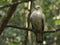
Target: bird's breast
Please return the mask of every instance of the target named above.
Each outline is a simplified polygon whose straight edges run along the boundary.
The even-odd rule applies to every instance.
[[[31,22],[33,25],[35,29],[40,30],[41,30],[42,22],[42,20],[44,16],[40,11],[35,11],[31,14],[30,18]]]
[[[40,30],[42,25],[42,21],[40,17],[41,16],[37,16],[35,15],[32,19],[31,23],[33,24],[34,28],[37,28],[35,29]]]

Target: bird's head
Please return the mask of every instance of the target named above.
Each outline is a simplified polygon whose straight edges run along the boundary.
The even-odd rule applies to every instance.
[[[37,10],[41,8],[40,5],[36,5],[35,8]]]

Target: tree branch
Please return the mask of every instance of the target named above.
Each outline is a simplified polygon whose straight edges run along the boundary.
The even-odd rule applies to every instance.
[[[1,34],[6,26],[7,26],[7,24],[9,21],[16,8],[17,6],[17,4],[11,6],[6,14],[2,20],[0,26],[0,36]],[[14,2],[18,1],[16,0],[12,1]]]
[[[24,0],[22,1],[15,2],[10,4],[0,5],[0,9],[7,8],[5,7],[10,7],[14,5],[19,4],[26,2],[29,2],[31,0],[26,0],[25,2]]]
[[[34,32],[34,30],[29,28],[20,27],[15,25],[14,26],[12,25],[7,25],[7,27],[10,27],[19,29],[26,30]],[[56,29],[54,30],[56,31],[45,31],[42,33],[54,33],[60,31],[60,28]]]
[[[14,25],[7,25],[7,27],[15,28],[25,30],[32,31],[32,29],[22,27]]]
[[[54,33],[60,31],[60,28],[57,29],[56,29],[53,31],[54,30],[50,31],[45,31],[42,33]]]
[[[0,6],[0,9],[7,8],[5,7],[10,7],[14,5],[20,4],[25,2],[29,2],[27,1],[18,1],[20,2],[16,2],[9,4],[7,4]]]

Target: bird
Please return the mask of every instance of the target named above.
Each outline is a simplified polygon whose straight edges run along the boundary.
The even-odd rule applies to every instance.
[[[35,34],[37,43],[42,43],[43,41],[43,34],[45,21],[45,16],[41,9],[41,8],[38,4],[37,6],[36,4],[35,9],[31,14],[30,17],[30,23],[31,21],[32,28]]]

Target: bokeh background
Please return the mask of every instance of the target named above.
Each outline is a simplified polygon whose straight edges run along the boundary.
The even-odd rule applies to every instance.
[[[33,10],[34,12],[35,8],[34,9],[35,5],[40,5],[44,14],[45,14],[45,23],[46,21],[45,26],[45,30],[43,31],[48,31],[53,30],[57,28],[60,28],[60,0],[36,0],[32,3],[32,7],[31,11],[32,9],[31,14]],[[1,37],[0,38],[0,44],[3,45],[25,45],[25,43],[27,43],[27,45],[35,45],[35,37],[34,33],[29,31],[28,33],[24,30],[14,28],[9,27],[5,28],[5,30],[3,32]],[[9,21],[9,23],[7,24],[9,24],[22,27],[27,27],[27,21],[28,13],[29,13],[27,8],[27,6],[28,8],[27,3],[23,3],[18,5],[16,10],[13,15]],[[60,45],[60,31],[53,33],[44,33],[44,39],[43,43],[45,43],[42,45]],[[8,11],[9,7],[7,8],[0,9],[0,24],[1,22],[1,21],[4,17],[5,16],[7,11]],[[12,4],[12,0],[0,0],[0,6],[3,5]],[[26,33],[28,36],[27,35],[28,40],[26,41]],[[31,25],[28,27],[31,28]],[[23,0],[19,0],[17,1],[21,1]]]

